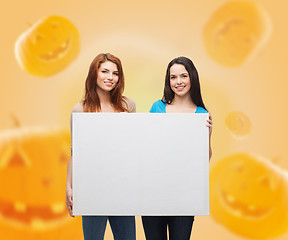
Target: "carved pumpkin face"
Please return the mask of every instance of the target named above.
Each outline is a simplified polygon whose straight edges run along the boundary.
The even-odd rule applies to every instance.
[[[80,43],[78,30],[76,28],[68,19],[58,16],[51,16],[39,21],[32,26],[24,33],[20,37],[17,41],[15,47],[15,52],[18,62],[23,69],[32,74],[40,76],[50,76],[59,72],[66,68],[78,55],[80,48]]]
[[[238,153],[227,157],[216,163],[210,172],[210,187],[211,213],[214,219],[232,231],[245,237],[263,239],[278,236],[288,230],[288,183],[283,170],[279,169],[270,163],[263,161],[244,153]]]
[[[0,228],[1,236],[14,236],[13,239],[22,239],[24,235],[28,239],[32,239],[32,236],[51,236],[51,239],[59,238],[59,235],[66,239],[80,239],[82,233],[79,219],[71,219],[68,214],[65,204],[66,169],[69,158],[70,140],[69,132],[63,131],[49,131],[41,129],[17,129],[0,133]]]
[[[207,23],[205,26],[203,36],[206,49],[210,56],[217,62],[225,66],[232,67],[239,66],[258,48],[266,41],[270,33],[270,24],[265,14],[261,8],[254,3],[247,1],[230,1],[218,9]]]
[[[247,136],[251,131],[251,123],[249,119],[243,112],[235,111],[234,112],[230,112],[227,116],[225,120],[225,124],[228,129],[230,130],[231,134],[237,138],[239,138]]]

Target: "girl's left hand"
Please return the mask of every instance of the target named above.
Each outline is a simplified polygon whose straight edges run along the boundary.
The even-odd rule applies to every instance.
[[[210,112],[209,115],[209,119],[207,121],[207,125],[205,126],[209,127],[209,135],[211,138],[212,128],[212,116]]]

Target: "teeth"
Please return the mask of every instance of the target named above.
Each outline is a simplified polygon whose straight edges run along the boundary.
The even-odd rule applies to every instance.
[[[25,212],[27,207],[24,203],[19,202],[15,202],[14,205],[15,210],[21,212]]]
[[[61,47],[64,48],[66,48],[67,44],[65,41],[64,43],[62,43]]]
[[[53,212],[54,213],[56,214],[61,213],[65,211],[65,204],[61,203],[54,203],[56,204],[52,204],[51,209]]]
[[[41,230],[45,228],[45,223],[40,219],[34,218],[31,222],[31,227],[35,230]]]
[[[241,211],[242,210],[234,210],[233,213],[237,216],[242,216],[243,215]]]

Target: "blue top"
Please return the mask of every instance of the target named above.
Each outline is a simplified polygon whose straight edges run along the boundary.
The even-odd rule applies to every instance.
[[[161,101],[162,100],[159,100],[155,102],[152,106],[150,110],[150,113],[166,113],[166,103]],[[197,106],[197,108],[195,112],[196,113],[208,113],[208,111],[207,111],[202,107]]]

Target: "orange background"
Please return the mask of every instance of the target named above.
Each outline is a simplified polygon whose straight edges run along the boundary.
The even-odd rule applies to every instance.
[[[269,160],[276,160],[276,164],[284,169],[288,167],[287,139],[288,127],[286,120],[288,116],[284,103],[288,100],[287,44],[288,40],[287,27],[288,18],[287,11],[288,4],[283,0],[258,0],[252,1],[267,11],[272,30],[266,42],[253,56],[238,67],[231,68],[220,65],[210,57],[205,48],[203,38],[203,29],[215,11],[227,1],[222,0],[192,1],[129,1],[94,1],[90,0],[74,1],[63,0],[37,1],[33,0],[21,1],[11,0],[1,7],[0,24],[2,29],[1,67],[0,107],[1,111],[0,126],[1,131],[14,128],[12,115],[16,116],[22,126],[36,126],[69,128],[70,113],[74,105],[82,99],[85,79],[90,62],[98,53],[109,52],[119,57],[123,64],[126,82],[125,94],[136,102],[138,112],[148,112],[153,102],[162,97],[165,73],[168,62],[175,57],[183,55],[193,60],[199,72],[204,102],[212,113],[214,122],[213,137],[213,154],[212,163],[229,154],[240,151],[262,156]],[[31,75],[20,68],[14,55],[14,45],[19,36],[38,20],[49,15],[59,15],[67,18],[74,23],[79,31],[81,40],[81,50],[77,59],[61,72],[51,77],[43,78]],[[196,217],[192,235],[194,239],[222,239],[237,240],[243,239],[217,223],[210,217]],[[251,121],[252,129],[249,135],[242,139],[235,139],[224,124],[225,117],[232,111],[242,111]],[[144,239],[140,218],[137,216],[137,237]],[[105,239],[112,239],[110,229]],[[288,239],[284,234],[279,240]],[[0,215],[0,222],[5,220]],[[63,192],[65,192],[65,186],[63,181]]]

